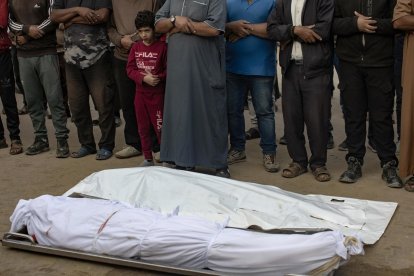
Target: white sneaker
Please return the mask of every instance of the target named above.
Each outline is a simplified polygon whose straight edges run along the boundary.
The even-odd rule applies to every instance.
[[[145,167],[154,166],[154,161],[152,160],[147,160],[145,159],[140,165],[140,167]]]
[[[132,157],[141,155],[142,154],[141,151],[138,150],[131,146],[127,146],[122,149],[122,150],[115,153],[115,157],[119,158],[120,159],[124,159]]]

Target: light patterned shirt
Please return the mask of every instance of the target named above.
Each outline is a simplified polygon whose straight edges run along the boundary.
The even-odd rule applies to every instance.
[[[302,19],[301,21],[303,9],[304,8],[305,0],[292,0],[291,7],[291,11],[293,26],[302,26]],[[292,50],[291,59],[296,60],[302,60],[303,58],[301,43],[297,41],[294,41]]]

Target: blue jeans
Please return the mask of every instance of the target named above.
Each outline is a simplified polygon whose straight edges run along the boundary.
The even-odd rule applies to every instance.
[[[250,91],[258,122],[258,126],[261,139],[260,145],[264,154],[276,154],[276,144],[275,123],[273,107],[273,77],[249,76],[227,73],[227,78],[226,82],[227,90],[227,103],[228,123],[230,138],[230,142],[231,148],[241,151],[245,149],[245,129],[244,110],[245,92]]]

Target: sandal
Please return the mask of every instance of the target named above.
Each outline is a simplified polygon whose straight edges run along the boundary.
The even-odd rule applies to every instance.
[[[307,172],[307,168],[305,167],[303,167],[299,164],[295,162],[291,162],[288,167],[282,170],[282,176],[286,178],[293,178],[298,176]]]
[[[96,155],[96,160],[105,160],[109,159],[112,155],[113,154],[112,151],[102,148],[103,149],[99,149]]]
[[[414,176],[410,176],[412,177],[409,177],[406,181],[404,185],[404,189],[409,192],[414,192]]]
[[[320,182],[326,182],[331,180],[331,176],[329,172],[325,166],[321,166],[323,167],[319,167],[313,170],[312,172],[316,180]]]
[[[84,146],[80,146],[82,147],[76,152],[72,152],[71,155],[72,158],[80,158],[84,157],[88,155],[95,154],[96,152],[96,150],[94,149],[88,148]]]
[[[14,155],[21,154],[23,152],[23,148],[22,143],[20,140],[12,140],[9,154]]]

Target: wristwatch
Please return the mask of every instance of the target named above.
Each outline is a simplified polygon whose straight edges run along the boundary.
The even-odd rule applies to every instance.
[[[173,26],[175,27],[176,18],[175,15],[171,15],[169,19]]]

